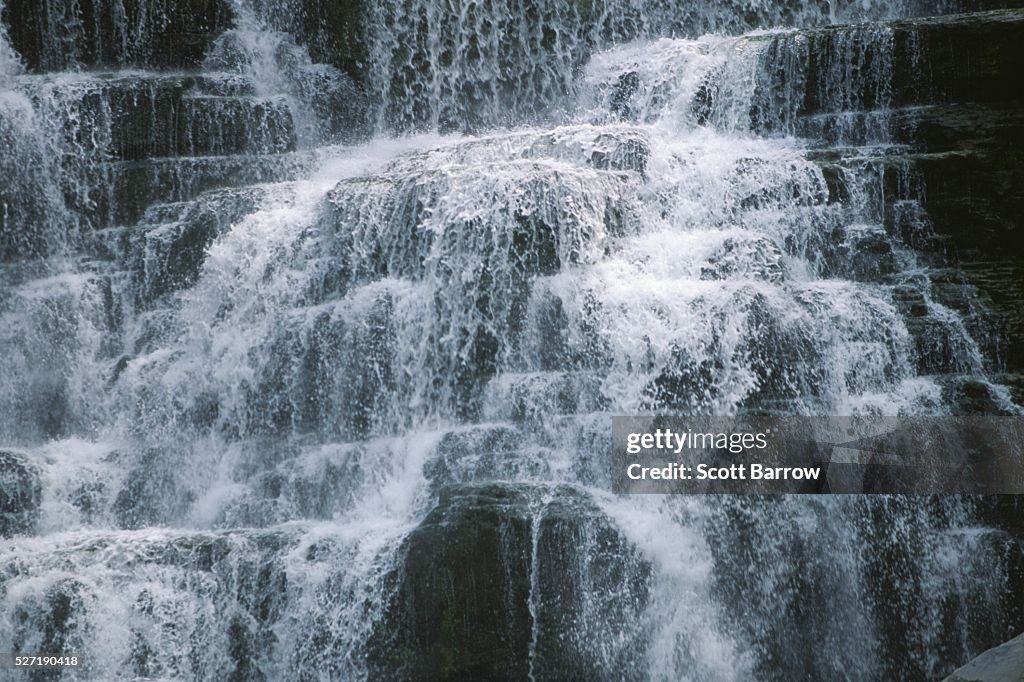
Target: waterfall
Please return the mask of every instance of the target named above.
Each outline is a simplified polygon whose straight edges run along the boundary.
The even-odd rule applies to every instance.
[[[600,0],[582,3],[550,1],[531,3],[513,0],[482,3],[460,2],[449,4],[423,1],[375,3],[366,22],[373,37],[370,47],[370,81],[373,85],[379,125],[386,129],[413,129],[472,130],[493,125],[558,120],[577,91],[577,73],[592,53],[630,41],[668,36],[693,38],[706,34],[734,34],[755,29],[821,25],[833,22],[852,22],[908,16],[919,9],[914,2],[862,3],[802,2],[766,2],[762,0],[732,0],[728,2],[669,3],[644,0]],[[932,3],[925,9],[939,13],[949,3]]]
[[[1013,606],[1015,543],[983,522],[986,501],[967,497],[613,495],[608,455],[612,414],[949,415],[960,412],[968,386],[999,414],[1024,413],[994,376],[975,321],[944,299],[949,269],[926,247],[934,237],[915,169],[895,164],[906,66],[923,48],[904,36],[918,3],[736,2],[710,3],[388,0],[365,8],[365,81],[312,57],[317,47],[301,38],[316,2],[210,2],[202,22],[171,0],[77,3],[52,0],[31,11],[20,8],[0,40],[0,208],[0,480],[21,506],[4,512],[0,546],[0,650],[87,654],[87,677],[194,679],[429,679],[444,674],[523,679],[929,679],[943,675],[1023,622]],[[485,643],[487,656],[465,649],[468,637]]]

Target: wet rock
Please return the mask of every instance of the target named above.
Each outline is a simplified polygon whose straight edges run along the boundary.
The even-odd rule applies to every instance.
[[[245,429],[254,434],[288,432],[330,434],[346,438],[371,436],[390,416],[396,392],[402,388],[396,380],[395,358],[394,298],[386,291],[356,311],[347,310],[343,304],[325,305],[310,315],[297,316],[296,324],[281,329],[265,342],[266,354],[258,369],[257,380],[247,396],[249,406]]]
[[[0,450],[0,537],[10,537],[16,535],[32,533],[38,520],[42,494],[39,471],[30,462],[27,457],[18,453]]]
[[[1008,495],[994,495],[978,498],[976,505],[976,514],[979,521],[983,524],[998,529],[1024,541],[1024,496]],[[1020,576],[1024,579],[1024,573]]]
[[[131,270],[136,304],[145,309],[162,296],[193,285],[198,279],[210,244],[245,216],[254,211],[266,193],[259,188],[234,189],[215,190],[184,206],[173,222],[133,228],[126,236],[128,243],[124,248],[124,259]]]
[[[926,104],[962,102],[998,102],[1020,97],[1019,89],[1015,84],[1024,62],[1019,36],[1024,24],[1024,9],[1009,9],[995,11],[904,20],[881,25],[843,26],[802,31],[772,39],[779,47],[768,51],[768,58],[780,61],[779,48],[787,53],[803,55],[806,61],[797,65],[807,76],[803,84],[782,66],[769,70],[798,88],[803,85],[802,102],[797,113],[805,115],[826,112],[866,110],[888,106],[895,108]],[[841,77],[852,66],[857,77]]]
[[[214,38],[231,26],[235,14],[229,0],[130,0],[114,3],[101,0],[59,0],[43,3],[32,0],[8,0],[3,16],[12,44],[32,71],[53,71],[79,67],[92,68],[106,66],[142,66],[162,68],[184,68],[197,66]]]
[[[0,185],[0,263],[45,256],[61,247],[67,223],[58,178],[59,164],[51,155],[46,134],[34,119],[30,100],[6,91],[0,99],[0,175],[4,180]]]
[[[437,446],[433,457],[424,467],[424,475],[436,487],[454,483],[466,483],[480,481],[538,479],[551,473],[546,459],[552,455],[548,451],[530,443],[526,435],[518,429],[507,426],[487,426],[481,425],[449,432],[443,436]]]
[[[243,153],[281,153],[295,150],[296,134],[289,102],[283,97],[257,96],[253,80],[239,75],[190,75],[175,74],[141,75],[101,74],[91,78],[60,79],[38,78],[24,79],[20,85],[37,103],[37,109],[45,115],[59,117],[68,121],[63,131],[66,147],[77,154],[115,160],[135,160],[168,156],[227,155]]]
[[[921,289],[912,285],[901,285],[893,288],[893,299],[896,306],[902,313],[906,327],[914,342],[916,367],[920,374],[955,374],[980,369],[971,366],[972,350],[967,336],[959,318],[926,297]]]
[[[756,237],[748,239],[727,238],[719,249],[708,258],[707,265],[702,268],[701,279],[708,280],[721,280],[733,278],[744,278],[759,279],[778,284],[787,276],[782,252],[773,241],[765,237]]]
[[[405,450],[386,441],[374,443],[338,443],[294,451],[285,443],[272,439],[263,444],[251,443],[244,468],[257,470],[247,481],[248,492],[231,500],[224,508],[217,522],[222,527],[263,527],[296,519],[334,519],[353,508],[371,478],[406,454]]]
[[[370,676],[379,679],[525,679],[531,672],[535,679],[634,679],[639,673],[644,654],[639,619],[646,601],[649,567],[586,495],[569,487],[494,485],[453,486],[442,491],[437,507],[403,543],[401,567],[391,576],[395,590],[381,623],[377,625],[369,647]],[[583,618],[582,613],[602,613],[601,618]]]
[[[85,654],[87,676],[105,676],[110,667],[87,654],[111,642],[125,642],[125,658],[117,663],[127,675],[158,679],[177,679],[185,668],[201,679],[263,680],[270,648],[278,641],[271,629],[280,622],[288,587],[282,556],[296,536],[288,533],[241,531],[222,533],[172,533],[151,529],[143,533],[94,533],[23,549],[16,560],[0,565],[0,579],[8,589],[0,594],[0,609],[10,617],[7,644],[18,651]],[[30,679],[48,680],[56,677],[42,675]],[[119,616],[110,619],[111,608]]]
[[[271,29],[288,33],[296,39],[308,52],[314,62],[332,65],[357,80],[365,77],[368,44],[371,28],[368,24],[373,8],[363,0],[334,0],[328,3],[321,0],[284,0],[284,2],[256,2],[251,5],[260,19]]]
[[[1024,276],[1024,232],[1021,228],[1020,217],[1024,212],[1024,156],[1019,150],[1022,137],[997,137],[990,148],[966,149],[959,151],[920,155],[911,159],[927,186],[926,206],[936,231],[951,238],[951,244],[969,282],[985,294],[1004,331],[1000,336],[1008,342],[1000,351],[998,361],[1014,372],[1024,367]]]
[[[602,392],[602,375],[589,372],[568,372],[550,371],[524,374],[498,374],[488,386],[485,401],[485,418],[502,421],[511,420],[527,427],[542,424],[553,416],[598,412],[607,409],[610,401]],[[557,348],[555,343],[545,344],[547,349]],[[555,333],[561,332],[559,328],[551,331]]]
[[[641,82],[638,72],[631,71],[623,74],[619,77],[615,85],[611,99],[611,112],[625,120],[631,120],[635,118],[635,114],[632,109],[631,101],[640,88]]]
[[[810,60],[799,67],[814,77],[808,79],[797,130],[835,144],[893,143],[889,154],[875,159],[882,177],[887,226],[934,264],[958,266],[965,276],[963,283],[975,288],[974,301],[961,305],[949,300],[950,286],[936,293],[939,301],[964,315],[972,335],[980,341],[989,363],[998,371],[1019,372],[1024,366],[1024,234],[1019,221],[1024,212],[1024,125],[1020,88],[1014,84],[1024,64],[1024,46],[1018,38],[1024,23],[1024,9],[997,11],[894,22],[885,30],[848,28],[811,30],[792,47],[806,50]],[[830,76],[832,54],[844,41],[887,49],[875,55],[891,66],[883,70],[889,84],[879,97],[867,97],[853,108],[841,82]],[[903,210],[909,203],[923,206],[923,216],[907,222]],[[867,51],[859,56],[867,67]],[[978,316],[984,308],[992,314]]]
[[[14,651],[62,654],[76,654],[85,652],[84,644],[87,636],[88,601],[91,595],[83,582],[74,578],[63,578],[56,581],[41,591],[30,595],[19,601],[12,610],[11,617],[14,628],[11,644]],[[47,675],[50,671],[32,671],[44,674],[30,679],[58,679]]]
[[[140,454],[137,462],[133,465],[126,461],[122,466],[132,466],[113,503],[112,512],[118,527],[126,529],[136,529],[148,526],[171,525],[183,518],[195,500],[195,494],[182,483],[180,470],[176,469],[169,453],[157,450],[150,450]]]
[[[277,155],[186,157],[124,162],[108,162],[100,164],[96,172],[109,179],[109,183],[90,197],[92,203],[83,209],[91,222],[96,226],[129,225],[140,219],[150,205],[159,202],[180,202],[190,200],[209,190],[291,180],[302,175],[307,167],[308,158],[300,154]]]
[[[986,380],[972,377],[949,377],[942,380],[943,399],[953,406],[953,414],[965,416],[1011,416],[1018,413],[1014,406],[1009,403],[1006,396],[1000,392],[996,386]]]

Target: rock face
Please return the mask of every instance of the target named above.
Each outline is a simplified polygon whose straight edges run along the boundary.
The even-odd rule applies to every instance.
[[[10,451],[0,451],[0,537],[10,537],[14,535],[33,533],[38,518],[41,495],[41,485],[38,472],[24,456]]]
[[[230,26],[234,15],[230,2],[226,0],[128,0],[122,4],[100,0],[37,2],[33,0],[8,0],[4,20],[9,24],[11,41],[32,71],[49,71],[69,68],[115,66],[129,63],[158,68],[198,66],[214,37]]]
[[[1024,635],[1020,635],[1000,646],[987,651],[957,670],[943,681],[945,682],[1009,682],[1024,679]]]
[[[1019,37],[1024,29],[1024,9],[1017,8],[876,24],[820,28],[768,38],[769,79],[759,90],[750,114],[754,127],[791,132],[821,141],[830,149],[821,155],[844,158],[851,146],[881,144],[873,161],[883,176],[887,230],[931,257],[933,264],[956,267],[954,279],[936,277],[935,301],[962,314],[990,364],[986,370],[1019,375],[1024,369],[1024,233],[1019,219],[1024,212],[1024,100],[1017,82],[1024,63],[1024,54]],[[934,362],[941,349],[930,348],[923,355],[923,373],[942,373],[950,368]],[[908,201],[921,205],[928,217],[906,215]],[[835,197],[844,198],[851,189],[839,187]]]
[[[905,67],[904,86],[897,91],[911,93],[906,108],[893,121],[894,141],[909,145],[907,155],[891,158],[893,168],[908,166],[919,175],[925,188],[923,202],[936,233],[944,238],[967,282],[978,290],[977,300],[946,296],[945,304],[969,316],[979,303],[996,313],[986,334],[980,334],[984,348],[994,360],[993,369],[1019,374],[1024,370],[1024,230],[1024,109],[1020,87],[1014,84],[1024,66],[1024,51],[1019,38],[1024,27],[1024,10],[1016,9],[920,23],[915,39],[921,52],[917,64],[928,63],[929,69],[914,68],[912,59]]]
[[[370,644],[370,671],[373,679],[525,679],[532,672],[535,679],[632,679],[642,667],[636,665],[644,653],[638,619],[646,602],[649,568],[584,493],[565,487],[488,484],[452,486],[442,492],[437,507],[404,542],[400,567],[391,577],[395,592]],[[584,611],[595,608],[603,617],[582,619]],[[601,632],[584,632],[580,625],[584,621]]]

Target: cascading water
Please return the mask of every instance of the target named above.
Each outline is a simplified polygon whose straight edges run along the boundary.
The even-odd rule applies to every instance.
[[[0,547],[0,651],[80,652],[94,665],[81,675],[99,679],[429,679],[446,675],[524,679],[913,679],[940,676],[1023,623],[1011,605],[1013,545],[977,522],[975,498],[614,496],[607,457],[611,414],[939,415],[956,413],[962,382],[983,387],[995,412],[1021,414],[1006,389],[984,378],[988,362],[963,317],[937,300],[929,255],[915,246],[931,234],[912,172],[897,173],[898,197],[891,196],[893,74],[903,46],[889,24],[807,29],[827,23],[911,16],[914,3],[839,9],[828,3],[495,2],[383,2],[366,9],[368,95],[337,68],[312,62],[278,4],[238,2],[226,7],[193,70],[26,73],[0,32],[0,167],[9,179],[0,229],[0,446],[4,540]],[[149,64],[159,50],[141,50],[152,24],[125,21],[58,47],[49,33],[36,69]],[[482,622],[486,656],[460,649],[462,627]],[[451,592],[465,574],[480,582],[471,600]],[[375,139],[343,148],[364,130],[372,108]],[[164,3],[167,26],[184,19],[177,3]],[[96,46],[97,35],[122,41],[121,51]],[[45,26],[68,9],[51,0]]]

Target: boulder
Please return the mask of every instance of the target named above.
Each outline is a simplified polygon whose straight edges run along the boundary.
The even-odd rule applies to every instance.
[[[647,599],[650,567],[585,493],[568,486],[488,485],[455,485],[442,490],[437,506],[402,544],[399,564],[388,578],[394,591],[369,643],[368,662],[372,679],[560,679],[635,678],[642,669],[645,651],[640,620]]]

